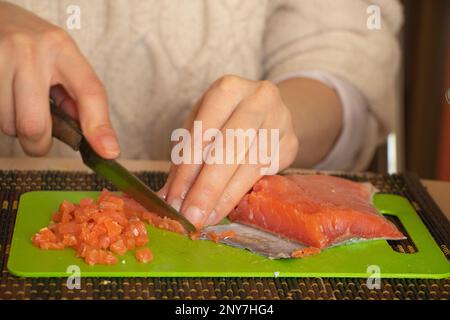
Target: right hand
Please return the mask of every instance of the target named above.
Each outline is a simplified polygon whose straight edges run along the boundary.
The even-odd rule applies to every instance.
[[[49,94],[60,107],[80,122],[83,133],[90,144],[99,155],[105,158],[116,158],[120,151],[116,136],[109,118],[107,96],[103,85],[70,36],[62,29],[17,6],[0,2],[0,130],[10,136],[17,136],[24,151],[30,155],[39,156],[47,153],[51,145],[51,118],[49,104]]]

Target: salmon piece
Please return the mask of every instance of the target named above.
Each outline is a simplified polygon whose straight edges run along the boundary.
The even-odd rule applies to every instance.
[[[366,183],[358,183],[336,177],[323,175],[291,175],[285,176],[275,175],[264,177],[255,184],[250,192],[244,196],[234,211],[230,213],[229,218],[234,221],[249,225],[299,242],[303,244],[317,248],[322,248],[354,238],[363,239],[374,239],[378,238],[393,239],[400,239],[404,238],[403,234],[390,222],[380,214],[372,204],[372,196],[374,192],[374,187]]]
[[[129,223],[129,221],[127,217],[126,217],[124,213],[115,211],[108,211],[108,215],[112,220],[116,222],[122,227],[126,227]]]
[[[208,232],[206,235],[208,239],[216,243],[218,243],[220,239],[220,238],[216,232]]]
[[[124,255],[128,250],[128,249],[123,239],[120,239],[110,245],[110,250],[114,253],[120,256]],[[131,248],[132,249],[135,247]]]
[[[132,237],[128,237],[126,236],[124,240],[125,246],[126,246],[128,250],[132,250],[135,249],[136,245],[135,240],[136,239]]]
[[[139,246],[143,246],[146,245],[149,241],[148,237],[145,235],[140,235],[135,238],[134,237],[135,243],[135,245],[139,247]]]
[[[230,238],[235,236],[236,234],[235,232],[231,230],[229,230],[222,232],[218,233],[214,232],[208,232],[206,235],[207,238],[212,241],[216,243],[219,243],[221,239],[222,240],[226,238]],[[191,235],[191,239],[193,240],[197,240],[195,239],[193,239]]]
[[[102,249],[107,249],[109,248],[112,241],[111,242],[111,238],[107,235],[102,235],[98,237],[98,247]]]
[[[236,235],[235,231],[231,230],[227,230],[227,231],[222,232],[218,234],[219,238],[222,239],[235,237]]]
[[[101,264],[110,265],[117,264],[118,260],[116,256],[113,255],[110,251],[104,250],[99,250],[98,257],[98,263]]]
[[[58,211],[56,212],[52,215],[52,221],[55,222],[60,222],[62,217],[62,213]]]
[[[57,236],[53,231],[48,228],[43,228],[36,234],[32,237],[32,242],[35,246],[40,248],[44,250],[54,249],[58,250],[64,248],[63,244],[59,242],[59,240]]]
[[[66,213],[70,213],[74,211],[76,207],[75,206],[74,204],[66,200],[64,200],[60,205],[59,210],[62,214]]]
[[[74,216],[74,221],[79,224],[81,224],[85,222],[89,221],[90,217],[91,218],[89,214],[82,210],[78,210],[80,211],[75,211]]]
[[[84,242],[79,242],[75,245],[76,255],[78,257],[85,258],[87,253],[88,247]]]
[[[91,247],[84,247],[84,254],[85,262],[89,265],[94,265],[99,263],[99,250]]]
[[[123,229],[121,225],[116,221],[115,221],[110,218],[106,218],[104,221],[104,225],[107,231],[108,236],[111,237],[115,237],[121,234],[121,233]]]
[[[198,240],[201,235],[201,231],[199,230],[195,230],[197,231],[190,232],[189,235],[190,239],[193,240]]]
[[[156,227],[157,228],[165,230],[182,234],[186,234],[186,231],[180,222],[171,219],[166,217],[161,217],[153,213],[149,212],[144,212],[142,215],[142,220],[143,220]]]
[[[291,253],[291,257],[294,258],[302,258],[313,255],[319,254],[322,251],[318,248],[312,247],[308,247],[304,248],[295,250]]]
[[[41,229],[37,235],[35,235],[35,237],[37,241],[48,242],[55,242],[57,239],[57,237],[53,231],[46,227],[46,228]]]
[[[71,221],[72,221],[73,217],[72,213],[70,212],[64,211],[66,212],[61,212],[61,221],[59,221],[63,223],[67,223]]]
[[[75,222],[68,222],[66,223],[62,222],[58,224],[57,225],[57,229],[59,234],[65,235],[67,234],[76,235],[80,234],[81,230],[81,225]]]
[[[76,236],[72,234],[64,234],[62,242],[65,247],[72,247],[77,245],[78,241]]]
[[[153,255],[150,249],[148,248],[142,248],[144,249],[140,249],[136,250],[135,256],[138,261],[142,263],[146,263],[152,261],[153,257]]]
[[[42,244],[41,242],[40,248],[44,250],[63,250],[65,247],[63,243],[61,242],[43,242]]]
[[[80,200],[79,205],[82,208],[86,207],[93,204],[94,202],[95,201],[91,198],[84,198]]]

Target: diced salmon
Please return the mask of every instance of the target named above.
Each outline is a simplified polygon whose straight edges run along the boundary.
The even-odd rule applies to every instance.
[[[58,224],[58,232],[63,235],[67,234],[78,235],[81,231],[81,225],[75,222],[70,222],[64,223],[62,222]]]
[[[182,234],[186,234],[186,231],[180,222],[166,217],[161,217],[157,215],[154,213],[149,212],[145,212],[141,214],[142,218],[142,220],[146,221],[150,224],[160,229],[162,229]]]
[[[139,247],[139,246],[143,246],[147,244],[149,241],[147,236],[145,235],[141,235],[137,236],[134,240],[135,240],[135,245]]]
[[[124,255],[128,250],[130,248],[127,248],[123,239],[120,239],[110,245],[110,250],[114,253],[120,256]],[[132,249],[135,247],[131,248]]]
[[[85,262],[90,265],[94,265],[99,263],[99,250],[95,248],[89,247],[85,247],[84,250],[85,250],[84,253]]]
[[[217,233],[215,232],[208,232],[206,235],[208,239],[214,242],[218,243],[220,239]]]
[[[102,249],[108,249],[110,247],[111,241],[109,236],[107,235],[102,235],[98,237],[98,246]]]
[[[59,242],[43,242],[42,244],[41,242],[40,248],[46,250],[61,250],[65,248],[63,243]]]
[[[232,238],[236,236],[236,235],[235,231],[231,230],[227,230],[227,231],[222,232],[218,234],[219,238],[221,239]]]
[[[54,213],[52,217],[52,221],[56,222],[60,222],[62,217],[62,213],[58,211]]]
[[[61,214],[61,221],[59,222],[66,223],[70,222],[73,218],[72,212],[64,211],[62,211]]]
[[[83,208],[93,204],[94,202],[95,201],[91,198],[84,198],[82,199],[81,199],[79,204],[81,208]]]
[[[106,218],[104,221],[104,225],[107,231],[108,236],[111,237],[115,237],[121,234],[121,233],[123,229],[121,225],[116,221],[115,221],[110,218]]]
[[[98,260],[99,258],[98,263],[103,264],[109,265],[116,264],[118,261],[117,257],[113,255],[110,251],[100,249],[98,255],[99,255]]]
[[[64,234],[62,242],[66,247],[71,247],[76,246],[78,241],[76,236],[72,234]]]
[[[66,200],[65,200],[60,204],[59,211],[64,214],[65,213],[70,213],[74,211],[75,207],[76,206],[72,203]]]
[[[143,248],[141,249],[137,249],[135,255],[137,260],[142,263],[146,263],[152,261],[153,257],[153,255],[150,249],[148,248]]]
[[[230,238],[235,236],[235,232],[231,230],[229,230],[222,232],[218,233],[214,232],[208,232],[206,235],[208,239],[212,241],[217,243],[226,238]],[[191,238],[192,240],[192,235]]]
[[[144,246],[149,242],[146,225],[140,220],[143,214],[150,215],[142,206],[127,196],[121,197],[103,189],[97,201],[89,198],[82,199],[79,204],[73,204],[67,201],[61,203],[58,211],[53,214],[52,219],[48,227],[42,229],[32,237],[32,244],[44,250],[59,250],[69,247],[75,249],[77,256],[83,258],[88,265],[102,264],[117,264],[117,255],[124,255],[127,251]],[[138,256],[147,263],[151,259],[146,249]]]
[[[291,253],[291,257],[294,258],[302,258],[308,256],[319,254],[322,251],[318,248],[312,247],[308,247],[304,248],[295,250]]]
[[[47,227],[42,229],[37,233],[37,234],[33,236],[33,242],[39,243],[44,242],[55,242],[57,239],[55,233],[48,228]]]
[[[189,235],[190,239],[193,240],[198,240],[201,235],[201,231],[199,230],[195,230],[197,231],[190,232]]]
[[[126,236],[125,235],[124,242],[128,250],[132,250],[135,249],[136,245],[135,238]]]

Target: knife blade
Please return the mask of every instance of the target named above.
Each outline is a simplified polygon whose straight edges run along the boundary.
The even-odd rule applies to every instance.
[[[187,232],[193,232],[197,229],[182,215],[162,199],[154,192],[142,181],[115,160],[105,159],[99,156],[91,147],[83,135],[79,124],[71,118],[60,108],[56,106],[52,100],[50,100],[50,105],[52,120],[52,135],[68,145],[74,150],[80,152],[84,164],[96,173],[109,181],[121,191],[132,197],[148,210],[162,217],[166,217],[180,222]]]

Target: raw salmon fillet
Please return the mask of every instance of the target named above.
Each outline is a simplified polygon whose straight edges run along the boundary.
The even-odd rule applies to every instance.
[[[324,175],[289,175],[285,176],[276,175],[264,177],[254,185],[252,189],[240,202],[234,211],[230,213],[229,218],[234,221],[249,225],[299,242],[306,245],[320,249],[352,239],[403,239],[403,235],[393,224],[380,214],[372,204],[372,196],[376,190],[370,183],[357,183],[345,179]]]

